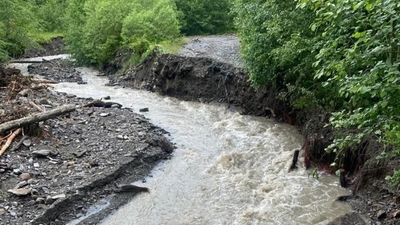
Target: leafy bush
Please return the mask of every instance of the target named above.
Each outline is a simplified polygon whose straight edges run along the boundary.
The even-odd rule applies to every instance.
[[[89,63],[97,65],[102,65],[106,63],[114,56],[116,52],[122,48],[132,48],[136,54],[140,55],[146,52],[150,47],[159,42],[175,38],[179,36],[179,27],[175,3],[171,0],[162,0],[152,1],[136,0],[132,1],[124,0],[86,0],[72,0],[69,5],[66,20],[69,27],[65,37],[70,51],[77,60],[82,63]]]
[[[36,19],[31,11],[32,5],[21,0],[2,0],[0,3],[0,61],[5,61],[11,56],[16,56],[22,54],[27,46],[33,45],[33,31],[37,30],[39,26]]]

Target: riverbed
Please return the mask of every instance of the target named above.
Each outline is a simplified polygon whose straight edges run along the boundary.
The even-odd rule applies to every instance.
[[[149,108],[149,112],[143,113],[153,123],[167,130],[171,135],[172,140],[177,146],[172,158],[158,166],[145,181],[131,181],[135,184],[148,187],[151,192],[138,195],[129,203],[104,220],[101,224],[253,224],[325,224],[336,217],[351,211],[350,206],[334,200],[339,196],[349,194],[347,190],[340,187],[337,176],[327,175],[320,175],[318,179],[313,178],[310,171],[305,170],[300,160],[298,170],[288,172],[294,149],[302,147],[303,138],[294,127],[267,118],[242,115],[223,105],[181,101],[173,98],[161,96],[154,93],[115,86],[113,87],[103,86],[108,82],[107,78],[98,76],[98,72],[87,68],[80,68],[87,85],[81,85],[70,83],[62,83],[54,85],[56,91],[65,92],[79,96],[98,98],[110,96],[112,100],[139,113],[140,108]]]

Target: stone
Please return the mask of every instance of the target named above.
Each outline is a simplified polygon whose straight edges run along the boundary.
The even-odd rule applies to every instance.
[[[18,176],[23,180],[26,181],[30,179],[31,177],[32,176],[28,173],[22,173]]]
[[[52,199],[56,200],[62,198],[66,198],[66,195],[64,194],[57,194],[59,195],[55,195],[51,197]]]
[[[382,219],[386,218],[386,212],[383,210],[379,210],[376,215],[376,216],[378,219]]]
[[[27,139],[23,141],[23,145],[27,147],[28,147],[32,145],[32,141],[29,139]]]
[[[110,113],[100,113],[99,116],[102,117],[106,117],[110,115]]]
[[[31,189],[23,188],[19,188],[15,189],[9,189],[8,192],[18,196],[25,196],[31,193]]]
[[[39,157],[45,157],[50,155],[51,154],[51,150],[47,149],[42,149],[33,151],[32,150],[32,154]]]
[[[106,100],[110,100],[111,99],[110,96],[106,96],[102,99]]]
[[[139,109],[139,112],[148,112],[149,110],[149,108],[143,108]]]

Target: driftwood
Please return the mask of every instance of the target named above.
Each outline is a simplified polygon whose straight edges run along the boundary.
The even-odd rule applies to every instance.
[[[0,124],[0,134],[4,133],[6,131],[22,127],[29,124],[42,121],[53,118],[71,112],[75,111],[76,107],[73,105],[67,105],[52,110],[32,115],[19,119],[6,122],[2,124]]]
[[[21,134],[22,128],[19,128],[13,132],[8,138],[5,144],[1,149],[0,152],[0,156],[3,155],[3,154],[7,149],[10,145],[11,143],[20,132]]]

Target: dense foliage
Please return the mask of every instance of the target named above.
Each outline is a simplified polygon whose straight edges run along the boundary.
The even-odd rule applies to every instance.
[[[181,32],[186,35],[216,34],[231,32],[233,31],[233,14],[230,13],[232,5],[230,0],[221,0],[217,1],[211,0],[176,0],[176,4],[178,9],[181,14],[180,15],[182,26]]]
[[[34,15],[31,10],[33,5],[27,4],[22,0],[2,0],[0,3],[0,62],[5,61],[10,56],[17,55],[23,53],[24,49],[31,44],[33,34],[30,30],[35,30],[39,25],[35,19],[34,20]]]
[[[297,1],[281,0],[235,0],[236,21],[239,35],[242,41],[242,51],[246,64],[246,68],[250,73],[250,81],[257,87],[267,84],[279,91],[281,96],[295,107],[308,109],[317,108],[333,111],[329,124],[335,129],[335,140],[326,150],[336,152],[339,157],[371,136],[380,141],[385,151],[396,154],[400,154],[400,126],[399,122],[400,108],[400,82],[399,78],[400,42],[400,21],[398,1],[364,0],[339,1],[331,0],[301,0]],[[392,178],[396,183],[396,177]]]
[[[67,46],[70,51],[79,62],[101,65],[107,63],[121,47],[128,47],[133,50],[136,55],[141,55],[154,45],[162,41],[171,40],[179,36],[179,28],[178,15],[175,4],[172,0],[160,0],[154,1],[136,0],[132,1],[122,0],[74,0],[69,2],[66,18],[66,23],[68,28],[65,37],[67,42]]]

